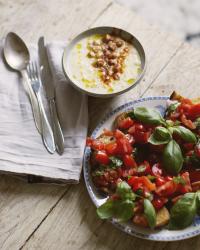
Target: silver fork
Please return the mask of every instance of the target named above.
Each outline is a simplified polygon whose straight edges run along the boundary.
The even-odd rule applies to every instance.
[[[56,148],[53,134],[52,130],[46,115],[42,100],[41,93],[41,80],[37,64],[35,63],[37,62],[30,62],[28,66],[27,67],[28,76],[29,76],[32,86],[34,92],[37,98],[40,111],[41,118],[42,136],[43,141],[45,146],[49,152],[53,154],[54,153]]]

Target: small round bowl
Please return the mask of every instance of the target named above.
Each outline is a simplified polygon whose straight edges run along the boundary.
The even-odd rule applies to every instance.
[[[100,97],[112,97],[123,93],[126,92],[134,87],[139,83],[143,76],[145,71],[146,65],[146,58],[144,50],[141,44],[138,40],[138,39],[128,32],[124,30],[118,28],[112,27],[102,26],[104,27],[96,27],[85,31],[80,34],[73,39],[64,50],[62,62],[63,68],[64,73],[66,77],[73,86],[80,91],[87,94],[91,96]],[[138,75],[134,83],[126,88],[116,92],[110,93],[101,93],[93,92],[84,88],[80,87],[80,82],[77,80],[73,79],[72,74],[70,70],[70,53],[72,49],[78,42],[84,38],[88,37],[97,34],[113,34],[132,44],[133,46],[137,51],[140,57],[141,63],[141,71]]]

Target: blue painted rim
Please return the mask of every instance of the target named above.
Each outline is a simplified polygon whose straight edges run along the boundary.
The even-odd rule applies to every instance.
[[[200,234],[200,217],[196,217],[195,222],[194,220],[193,226],[194,228],[192,232],[184,232],[181,234],[167,237],[167,236],[156,235],[156,233],[159,230],[153,231],[152,235],[151,233],[143,233],[137,232],[137,230],[129,227],[128,224],[124,224],[116,222],[117,221],[113,219],[109,220],[112,224],[124,232],[137,237],[149,240],[158,241],[176,241],[185,239],[190,238],[196,236]],[[146,101],[161,100],[168,100],[169,98],[170,97],[163,96],[159,96],[157,97],[153,97],[141,98],[137,100],[126,103],[120,106],[109,113],[108,113],[91,134],[91,137],[94,138],[98,135],[97,134],[107,120],[118,112],[128,110],[133,108],[135,104],[141,103]],[[93,187],[91,186],[90,173],[88,166],[89,166],[89,160],[91,151],[89,147],[86,147],[85,150],[83,160],[83,166],[84,178],[87,189],[91,199],[92,199],[93,203],[97,206],[95,195],[93,191]],[[184,230],[179,230],[182,231]]]

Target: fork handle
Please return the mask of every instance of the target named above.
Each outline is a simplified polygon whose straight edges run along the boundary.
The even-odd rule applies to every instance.
[[[46,114],[42,101],[41,95],[37,92],[36,91],[36,95],[37,97],[40,110],[41,119],[42,129],[42,136],[44,144],[48,151],[52,154],[54,153],[56,148],[55,149],[55,145],[54,136],[51,127],[47,118]]]
[[[51,118],[52,123],[53,131],[56,147],[57,152],[61,155],[63,154],[64,150],[64,138],[59,121],[57,114],[56,105],[55,100],[54,99],[50,99],[49,102]]]

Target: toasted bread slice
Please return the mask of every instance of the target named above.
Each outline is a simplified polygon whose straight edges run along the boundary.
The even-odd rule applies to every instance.
[[[174,90],[170,97],[170,100],[176,100],[180,102],[186,97],[184,97],[182,96],[175,91]],[[200,97],[196,98],[190,99],[194,104],[200,103]]]
[[[115,129],[119,128],[119,125],[120,121],[121,121],[126,118],[128,112],[124,112],[120,114],[115,118],[115,119],[113,123],[113,128]]]
[[[170,216],[168,209],[165,207],[164,207],[159,210],[158,211],[156,215],[156,227],[160,227],[165,225],[169,222]]]

